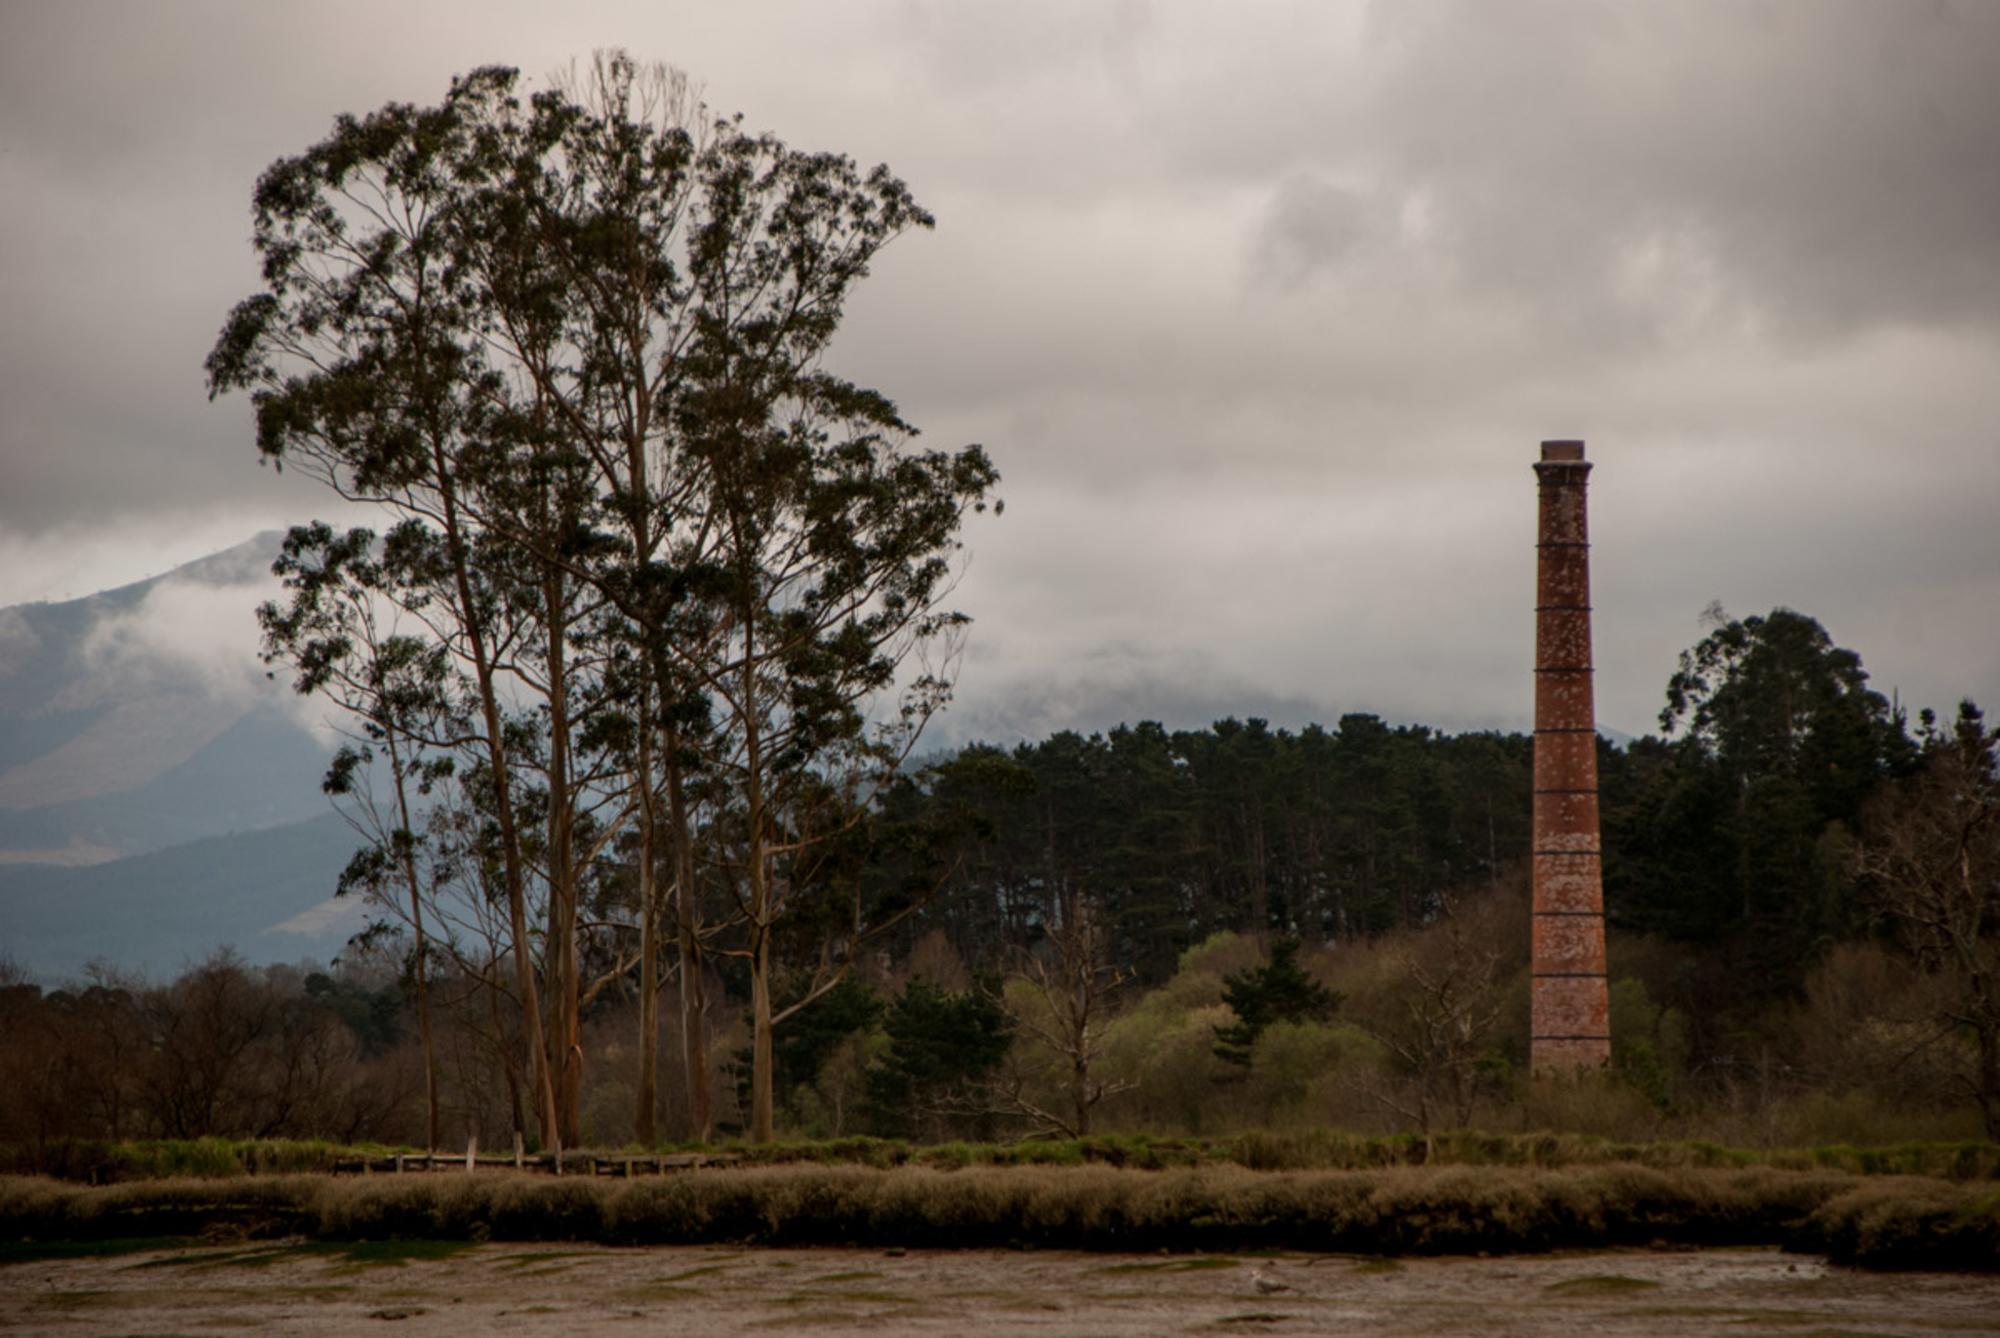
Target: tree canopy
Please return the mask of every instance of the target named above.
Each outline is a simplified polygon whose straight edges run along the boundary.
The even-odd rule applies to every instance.
[[[985,505],[998,476],[981,448],[924,452],[888,397],[839,377],[823,365],[850,291],[889,240],[933,222],[898,178],[836,154],[798,151],[707,109],[678,74],[611,52],[580,75],[524,98],[517,71],[488,66],[454,81],[441,104],[341,117],[327,140],[265,172],[253,197],[264,288],[235,306],[207,362],[212,392],[249,391],[264,459],[311,472],[341,498],[382,512],[382,538],[303,529],[288,550],[292,605],[266,617],[272,655],[298,664],[301,688],[326,687],[354,641],[315,613],[331,588],[390,610],[391,633],[450,659],[435,687],[449,705],[410,746],[457,755],[468,801],[480,815],[477,868],[507,912],[489,956],[509,964],[543,1139],[574,1141],[582,1056],[577,1026],[582,1000],[638,969],[650,1000],[667,938],[675,942],[689,1071],[701,1068],[704,954],[740,955],[757,998],[756,1135],[770,1135],[773,934],[816,894],[820,848],[867,821],[871,803],[950,692],[947,677],[902,669],[925,644],[955,637],[967,619],[945,605],[962,516]],[[850,901],[845,925],[792,1006],[801,1008],[835,985],[874,924],[874,907]],[[637,1128],[651,1130],[646,1083]]]

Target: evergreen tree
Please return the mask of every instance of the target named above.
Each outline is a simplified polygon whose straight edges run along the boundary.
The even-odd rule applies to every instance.
[[[884,1024],[889,1042],[889,1053],[867,1074],[866,1087],[870,1111],[880,1131],[892,1136],[937,1136],[954,1116],[979,1113],[983,1106],[977,1087],[1003,1063],[1012,1039],[1011,1022],[994,993],[976,988],[962,992],[947,992],[920,980],[912,980],[889,1011]]]
[[[1684,654],[1668,685],[1661,727],[1679,740],[1668,750],[1647,749],[1631,763],[1645,778],[1605,805],[1615,858],[1607,864],[1612,911],[1627,926],[1720,945],[1729,953],[1739,990],[1746,999],[1793,987],[1824,946],[1858,929],[1863,913],[1843,845],[1876,787],[1913,766],[1916,750],[1891,702],[1870,688],[1859,655],[1836,645],[1816,619],[1782,607],[1763,617],[1732,619],[1713,607],[1710,634]]]
[[[1342,996],[1311,979],[1295,962],[1301,945],[1298,939],[1281,939],[1272,945],[1270,961],[1265,965],[1230,974],[1225,980],[1224,998],[1236,1016],[1236,1022],[1215,1027],[1215,1055],[1230,1063],[1248,1067],[1257,1039],[1275,1022],[1326,1021],[1342,1000]]]

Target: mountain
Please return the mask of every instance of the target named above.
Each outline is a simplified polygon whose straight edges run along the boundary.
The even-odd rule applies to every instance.
[[[0,608],[0,951],[38,975],[60,974],[97,955],[121,967],[176,968],[180,958],[232,940],[252,959],[288,958],[310,945],[262,932],[305,912],[308,890],[325,902],[354,840],[318,790],[332,741],[312,725],[309,708],[259,662],[255,606],[278,592],[269,570],[283,536],[270,532],[162,575],[77,600]]]
[[[329,960],[365,922],[365,907],[357,900],[331,897],[339,873],[357,843],[353,832],[338,814],[324,813],[316,818],[257,832],[208,838],[124,859],[76,867],[18,864],[0,868],[0,941],[19,965],[46,982],[74,979],[93,961],[163,980],[226,945],[253,963]]]
[[[20,605],[0,610],[0,863],[96,863],[203,837],[286,824],[327,812],[317,784],[329,746],[308,727],[301,703],[267,674],[257,656],[256,605],[277,592],[269,567],[282,537],[273,532],[148,580],[74,601]]]

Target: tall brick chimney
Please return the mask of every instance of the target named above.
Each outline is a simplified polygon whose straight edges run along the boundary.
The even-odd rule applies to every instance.
[[[1606,1065],[1610,1050],[1592,668],[1586,488],[1590,469],[1581,440],[1543,441],[1538,464],[1539,503],[1532,872],[1531,1067],[1536,1071],[1573,1071]]]

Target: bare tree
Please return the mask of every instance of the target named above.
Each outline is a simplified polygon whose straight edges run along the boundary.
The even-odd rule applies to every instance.
[[[1027,1097],[1025,1081],[1016,1075],[1009,1079],[1005,1102],[1045,1129],[1076,1139],[1090,1135],[1092,1109],[1107,1097],[1135,1088],[1134,1081],[1093,1077],[1093,1069],[1102,1052],[1103,1026],[1111,995],[1132,979],[1132,973],[1110,961],[1111,937],[1098,908],[1088,897],[1072,889],[1063,896],[1058,920],[1048,926],[1041,952],[1024,952],[1017,974],[1032,990],[1036,1005],[1015,1019],[1020,1029],[1065,1065],[1067,1110],[1058,1114]]]
[[[1990,729],[1978,708],[1967,700],[1950,731],[1937,728],[1929,711],[1923,717],[1924,766],[1918,777],[1886,792],[1870,813],[1854,860],[1877,909],[1892,923],[1915,962],[1941,986],[1934,1015],[1943,1035],[1969,1039],[1972,1067],[1960,1074],[1961,1084],[1980,1109],[1989,1138],[2000,1138],[2000,730]]]
[[[1506,1003],[1502,987],[1507,955],[1483,918],[1457,914],[1447,897],[1438,924],[1396,953],[1397,979],[1355,1014],[1360,1025],[1385,1048],[1406,1080],[1401,1086],[1372,1092],[1378,1102],[1427,1133],[1445,1116],[1457,1127],[1469,1124],[1482,1088],[1480,1067]]]

